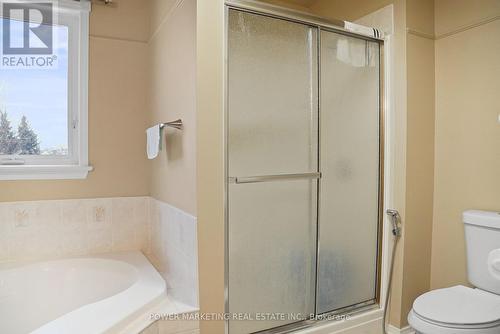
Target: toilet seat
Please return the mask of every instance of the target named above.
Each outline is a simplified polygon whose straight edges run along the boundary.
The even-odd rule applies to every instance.
[[[487,333],[500,333],[500,296],[486,291],[460,286],[456,286],[450,288],[435,290],[420,296],[415,301],[413,305],[413,309],[408,318],[412,327],[423,333]],[[415,327],[426,327],[425,331]]]
[[[416,333],[423,334],[500,334],[500,324],[492,327],[486,327],[474,326],[474,325],[458,327],[456,324],[455,327],[450,327],[446,324],[433,323],[427,320],[420,318],[412,309],[408,316],[408,321],[412,329],[416,330]]]

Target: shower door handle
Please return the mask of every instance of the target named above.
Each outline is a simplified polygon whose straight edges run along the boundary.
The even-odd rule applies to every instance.
[[[230,183],[240,184],[255,183],[265,182],[282,181],[296,180],[303,179],[317,179],[321,178],[321,172],[315,172],[313,173],[287,174],[267,175],[256,176],[242,177],[230,177],[229,180]]]

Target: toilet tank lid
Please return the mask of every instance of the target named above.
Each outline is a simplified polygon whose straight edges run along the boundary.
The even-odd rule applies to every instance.
[[[496,229],[500,229],[500,212],[485,211],[477,210],[468,210],[463,212],[463,222],[466,224],[479,226],[492,228]]]

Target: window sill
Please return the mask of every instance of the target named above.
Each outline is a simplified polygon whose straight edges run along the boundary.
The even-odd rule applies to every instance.
[[[93,170],[93,167],[89,166],[61,165],[17,165],[13,166],[5,165],[0,165],[0,180],[53,180],[76,179],[83,179],[87,178],[88,172]]]

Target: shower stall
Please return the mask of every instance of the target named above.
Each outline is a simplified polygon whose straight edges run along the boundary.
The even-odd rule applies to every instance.
[[[237,334],[285,330],[314,323],[320,315],[341,314],[377,304],[379,299],[383,165],[383,118],[381,98],[381,63],[382,41],[376,38],[349,32],[339,24],[278,11],[228,5],[226,11],[227,19],[226,194],[226,309],[231,315],[227,323],[228,334]]]

